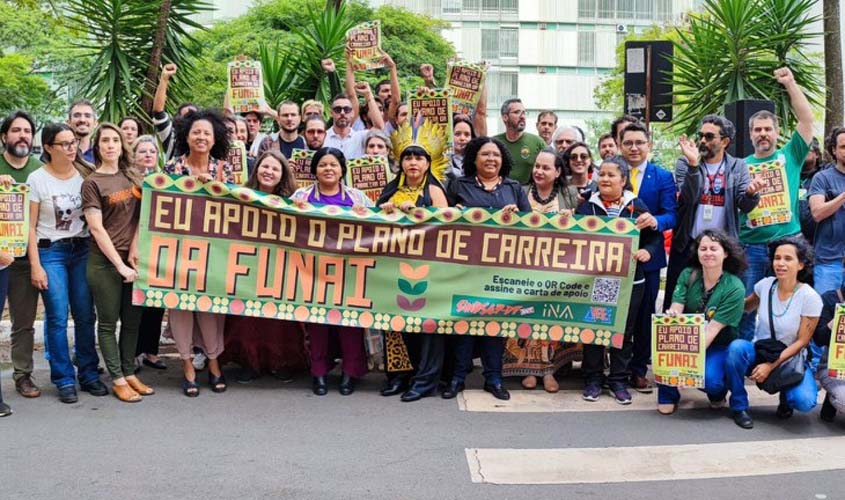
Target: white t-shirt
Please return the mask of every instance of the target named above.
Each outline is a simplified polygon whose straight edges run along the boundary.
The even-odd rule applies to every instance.
[[[802,316],[813,317],[819,317],[824,306],[821,297],[810,285],[801,284],[798,290],[793,294],[792,298],[782,302],[778,297],[776,289],[772,298],[775,333],[776,338],[788,346],[795,342],[798,337],[798,332]],[[758,319],[754,341],[771,338],[768,308],[769,294],[775,277],[767,277],[756,283],[754,287],[755,294],[759,297],[760,301],[758,308]]]
[[[37,239],[48,239],[52,242],[62,239],[76,237],[88,237],[88,231],[87,226],[83,218],[81,188],[84,179],[78,172],[74,171],[74,176],[63,181],[51,175],[42,167],[30,174],[26,180],[30,188],[30,201],[39,203],[39,213],[36,228]]]

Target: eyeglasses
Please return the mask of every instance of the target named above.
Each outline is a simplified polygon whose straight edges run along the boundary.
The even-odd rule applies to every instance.
[[[94,117],[93,113],[92,113],[73,112],[71,116],[73,119],[86,118],[90,119]]]
[[[591,155],[584,153],[580,153],[582,154],[572,154],[570,157],[571,160],[576,160],[585,161],[591,159]]]
[[[575,139],[560,139],[555,141],[556,146],[566,145],[570,145],[577,141],[573,140]]]
[[[719,138],[720,139],[724,137],[723,135],[710,132],[705,133],[703,132],[698,132],[697,135],[699,141],[704,140],[709,142],[717,138]]]
[[[77,148],[78,144],[78,141],[68,141],[64,142],[60,142],[49,144],[53,146],[58,146],[62,148],[63,150],[68,151],[72,151]]]
[[[332,106],[332,111],[337,114],[341,114],[343,113],[348,114],[352,113],[353,109],[351,106],[334,106],[333,108]]]
[[[642,148],[648,144],[648,143],[649,142],[641,140],[633,141],[628,140],[630,141],[626,141],[622,142],[622,146],[629,149],[633,147]]]

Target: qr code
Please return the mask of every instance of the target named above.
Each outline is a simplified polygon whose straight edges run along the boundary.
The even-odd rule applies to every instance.
[[[617,304],[621,287],[621,279],[601,278],[596,278],[593,284],[592,301],[598,303]]]

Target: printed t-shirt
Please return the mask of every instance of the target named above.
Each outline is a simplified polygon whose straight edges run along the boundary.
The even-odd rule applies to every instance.
[[[101,212],[103,225],[117,251],[122,252],[128,251],[138,225],[140,210],[140,191],[124,173],[109,174],[94,172],[82,183],[82,202],[83,210],[95,209]],[[93,244],[93,250],[102,253],[98,245]]]
[[[505,134],[496,135],[494,138],[502,142],[509,151],[512,158],[513,164],[509,177],[524,185],[529,182],[536,157],[541,151],[547,147],[544,141],[538,136],[524,132],[516,141],[510,142]]]
[[[88,236],[87,226],[83,218],[81,190],[84,178],[74,169],[73,176],[65,180],[58,179],[50,174],[43,167],[30,174],[26,182],[30,187],[30,202],[39,203],[39,213],[36,228],[36,239],[48,239],[52,242],[62,239]]]
[[[726,193],[726,161],[724,157],[721,162],[712,164],[704,162],[699,168],[699,173],[703,178],[702,188],[699,197],[699,203],[696,209],[691,238],[695,239],[706,229],[722,229],[726,227],[725,197]]]

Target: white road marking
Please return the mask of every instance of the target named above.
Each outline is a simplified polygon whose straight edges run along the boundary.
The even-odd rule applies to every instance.
[[[465,450],[472,481],[476,483],[505,484],[565,484],[635,482],[742,477],[845,469],[845,437],[826,437],[781,441],[762,441],[683,445],[597,448],[543,449],[479,449],[469,448]]]

